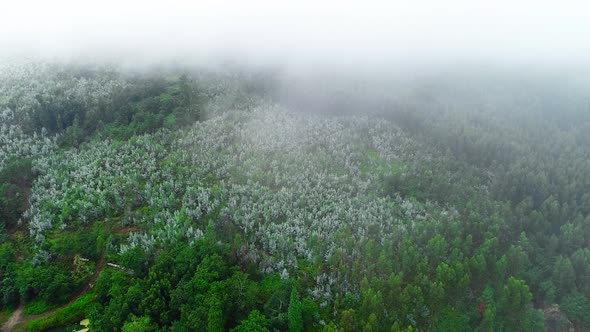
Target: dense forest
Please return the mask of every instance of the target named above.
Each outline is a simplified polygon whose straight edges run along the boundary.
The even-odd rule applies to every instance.
[[[135,70],[115,66],[33,61],[11,61],[0,66],[0,325],[16,311],[23,310],[14,330],[42,331],[54,328],[71,331],[83,319],[89,319],[89,331],[544,331],[590,331],[590,96],[587,82],[560,76],[494,71],[448,73],[368,87],[371,93],[333,79],[305,83],[281,79],[275,71],[170,67]]]

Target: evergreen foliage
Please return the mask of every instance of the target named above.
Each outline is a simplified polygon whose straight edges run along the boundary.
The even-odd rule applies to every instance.
[[[68,303],[96,273],[98,278],[84,299],[85,309],[73,305],[53,318],[31,323],[37,329],[54,326],[88,313],[93,331],[176,331],[536,331],[544,329],[543,309],[558,308],[576,328],[590,327],[590,193],[590,118],[584,110],[585,93],[564,88],[549,92],[531,82],[524,91],[496,92],[499,99],[492,110],[486,102],[476,111],[451,87],[467,83],[449,84],[426,99],[400,93],[397,101],[386,100],[377,113],[339,115],[296,112],[273,100],[266,80],[245,75],[169,70],[163,73],[132,73],[114,68],[26,63],[0,69],[0,308],[16,307],[22,300],[30,310],[42,310]],[[545,109],[564,104],[559,117]],[[487,91],[486,82],[469,83]],[[106,262],[117,264],[119,268],[105,267]]]

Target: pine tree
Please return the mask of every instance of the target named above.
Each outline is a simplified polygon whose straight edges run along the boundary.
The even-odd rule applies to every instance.
[[[291,293],[290,300],[288,310],[288,323],[289,331],[294,332],[300,332],[303,330],[302,307],[300,299],[296,288],[294,286]]]

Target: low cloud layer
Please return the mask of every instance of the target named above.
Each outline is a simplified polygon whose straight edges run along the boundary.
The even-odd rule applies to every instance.
[[[193,1],[86,1],[58,0],[54,1],[9,1],[0,7],[0,54],[10,56],[27,54],[66,58],[121,59],[128,61],[153,62],[166,60],[185,61],[207,61],[222,59],[247,63],[262,64],[344,65],[380,66],[384,64],[429,63],[497,62],[551,64],[584,63],[590,56],[590,22],[587,18],[590,6],[582,2],[570,3],[531,1],[403,1],[384,2],[310,1]]]

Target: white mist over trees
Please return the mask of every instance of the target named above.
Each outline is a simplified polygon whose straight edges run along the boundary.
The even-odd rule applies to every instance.
[[[73,59],[110,59],[133,64],[180,60],[186,62],[212,62],[221,57],[243,63],[266,64],[294,64],[316,67],[338,66],[349,70],[356,67],[397,65],[404,67],[407,63],[430,64],[462,64],[466,62],[496,62],[529,65],[568,65],[572,63],[586,63],[590,52],[589,25],[586,14],[590,8],[582,2],[562,3],[539,1],[499,1],[485,3],[462,0],[440,1],[370,1],[366,2],[316,1],[279,2],[263,0],[229,3],[214,1],[118,1],[110,0],[92,3],[69,0],[50,1],[22,1],[5,3],[0,16],[0,47],[2,54],[22,56],[33,53],[39,56]]]

